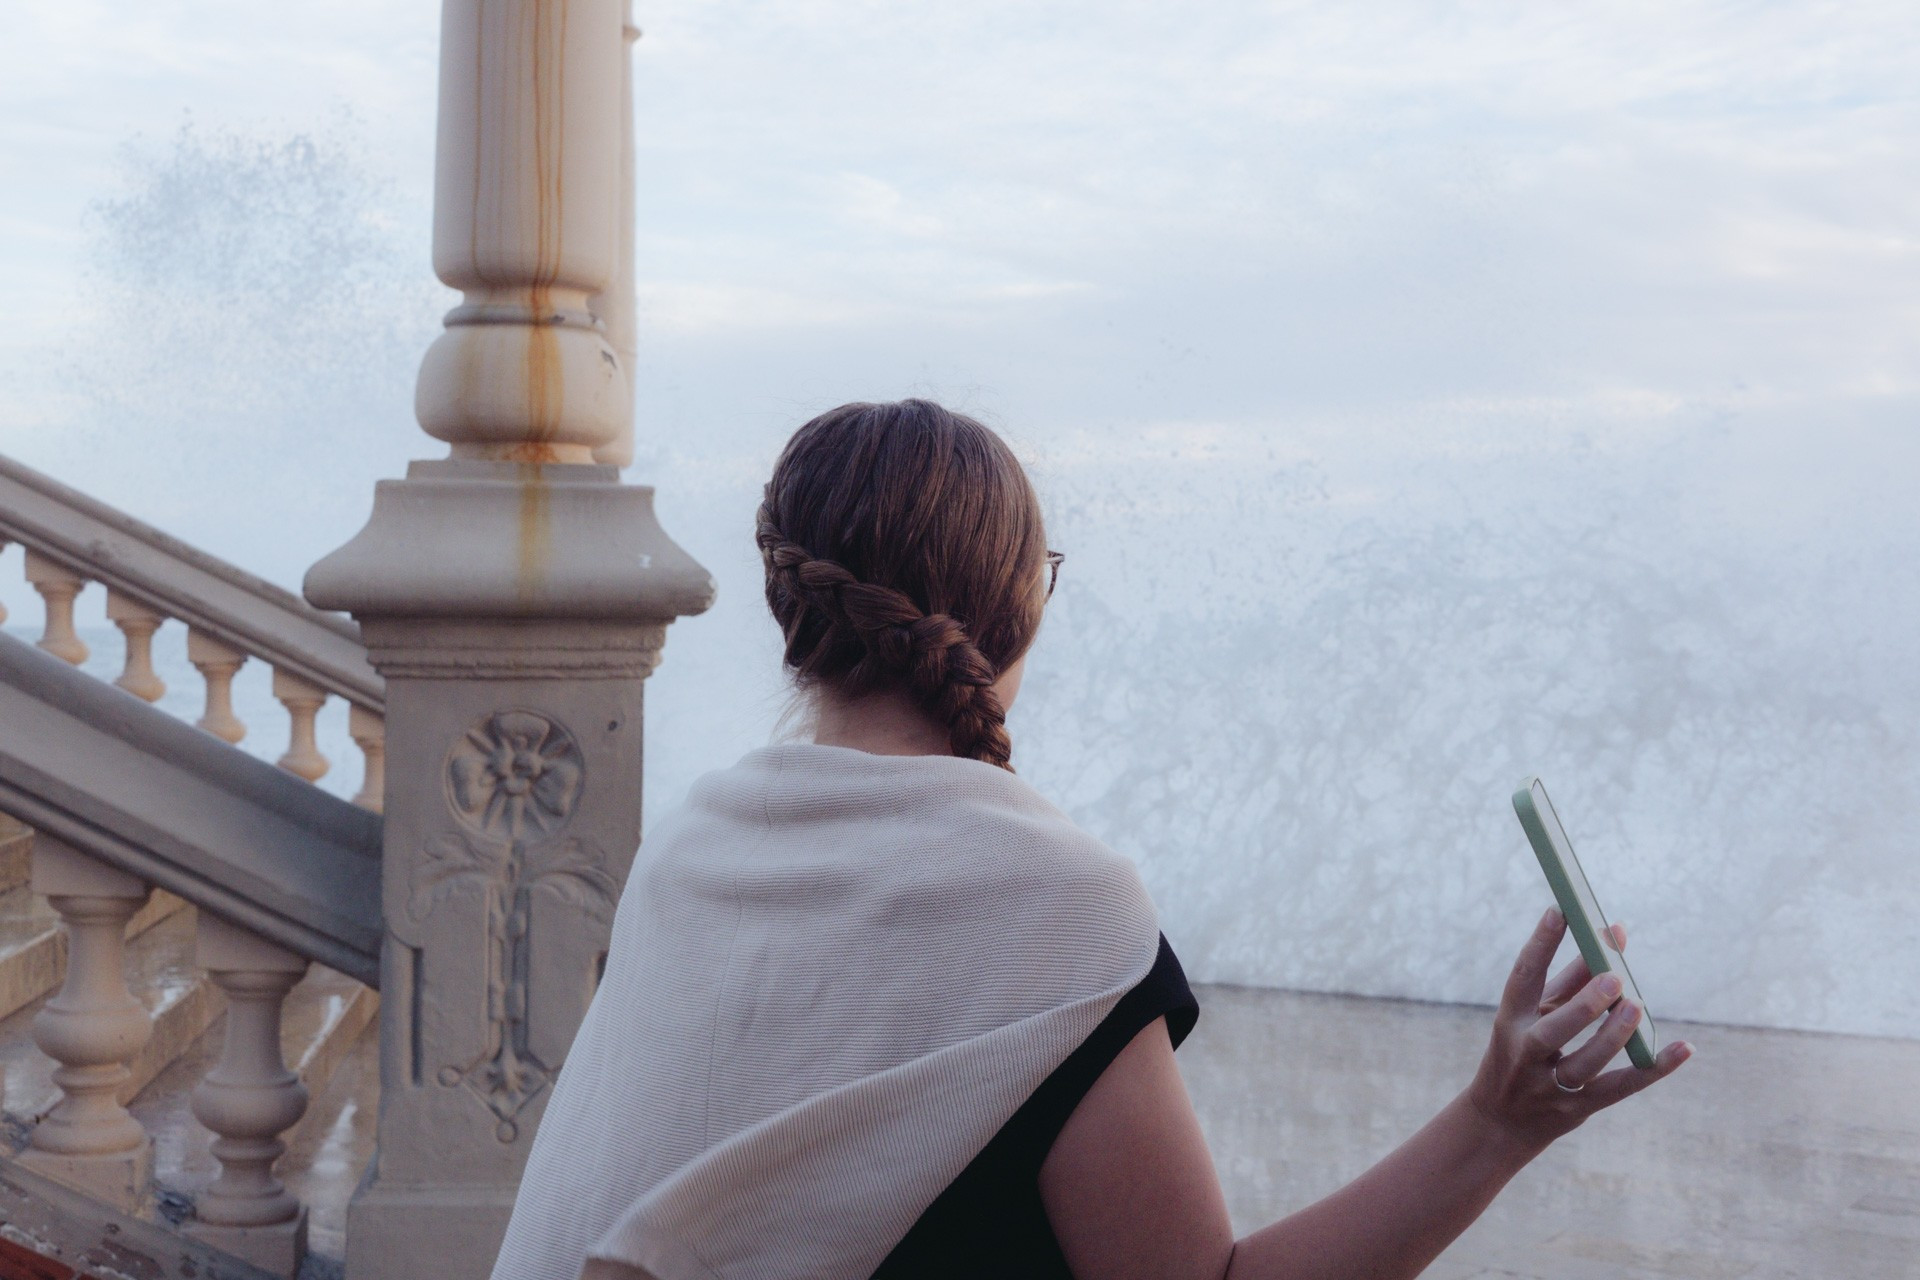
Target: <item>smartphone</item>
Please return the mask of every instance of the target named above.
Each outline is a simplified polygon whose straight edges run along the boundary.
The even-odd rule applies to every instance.
[[[1592,976],[1612,971],[1620,977],[1623,997],[1641,1006],[1642,1018],[1626,1044],[1629,1058],[1637,1068],[1653,1068],[1657,1049],[1655,1026],[1622,954],[1613,944],[1603,912],[1540,780],[1531,776],[1513,795],[1514,808]]]

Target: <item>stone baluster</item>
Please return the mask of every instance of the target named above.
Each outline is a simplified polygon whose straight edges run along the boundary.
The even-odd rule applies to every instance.
[[[385,720],[380,714],[354,704],[349,712],[349,731],[352,738],[362,751],[365,765],[362,785],[352,802],[375,812],[382,812],[384,805],[385,770]]]
[[[308,1091],[282,1058],[281,1035],[283,999],[309,968],[306,960],[204,911],[198,917],[197,961],[227,997],[226,1027],[220,1059],[193,1091],[192,1112],[215,1136],[210,1148],[221,1166],[215,1181],[197,1198],[192,1234],[267,1271],[290,1278],[298,1272],[306,1249],[307,1217],[305,1208],[275,1176],[274,1165],[286,1148],[279,1136],[299,1120],[308,1106]]]
[[[189,662],[202,674],[206,687],[205,713],[196,723],[200,728],[229,743],[237,744],[246,736],[246,726],[234,713],[232,705],[232,683],[238,671],[247,660],[247,655],[224,644],[198,629],[189,628],[187,645]]]
[[[327,690],[281,668],[274,668],[272,680],[272,693],[287,709],[290,718],[289,749],[277,762],[280,767],[310,782],[316,782],[329,771],[329,762],[318,749],[315,734],[316,717],[327,697]]]
[[[109,587],[106,608],[107,616],[123,633],[126,648],[123,673],[113,682],[119,687],[149,702],[156,702],[165,694],[166,686],[154,669],[152,657],[152,639],[166,616]]]
[[[448,457],[411,462],[405,478],[380,481],[367,527],[308,572],[305,595],[319,608],[350,610],[386,687],[384,868],[378,1160],[349,1207],[347,1280],[484,1280],[490,1273],[532,1137],[589,1001],[640,828],[642,692],[671,620],[709,607],[713,579],[659,528],[649,487],[621,484],[617,465],[632,416],[625,355],[608,340],[619,288],[626,44],[623,0],[444,0],[434,219],[434,270],[465,296],[424,358],[414,406],[423,430],[449,446]]]
[[[36,833],[32,851],[31,889],[47,898],[65,926],[69,946],[63,987],[33,1018],[33,1034],[38,1047],[60,1065],[52,1075],[63,1096],[34,1129],[22,1161],[36,1171],[80,1189],[126,1213],[135,1213],[147,1198],[152,1174],[152,1143],[142,1127],[120,1102],[117,1093],[131,1075],[129,1063],[152,1035],[149,1010],[128,991],[125,975],[124,933],[129,920],[149,898],[149,887],[130,875],[88,857],[42,831]]]
[[[74,602],[88,580],[61,564],[28,546],[25,558],[26,577],[45,602],[45,627],[37,646],[74,665],[82,664],[89,655],[89,649],[78,636],[74,624]]]

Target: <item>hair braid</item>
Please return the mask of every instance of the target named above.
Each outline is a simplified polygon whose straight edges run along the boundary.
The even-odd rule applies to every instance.
[[[820,415],[793,433],[776,462],[755,521],[768,605],[785,638],[785,661],[798,686],[848,698],[899,689],[946,730],[952,752],[1010,769],[1011,745],[995,683],[1028,650],[1040,624],[1043,595],[1036,589],[1047,553],[1039,502],[1020,464],[1002,440],[982,424],[925,400],[888,404],[849,404]]]
[[[786,662],[805,673],[820,655],[834,650],[837,641],[856,641],[864,653],[848,673],[849,684],[868,687],[891,679],[904,684],[918,703],[947,727],[954,754],[1010,769],[1011,743],[1005,727],[1005,711],[992,687],[999,674],[970,636],[962,621],[946,613],[927,613],[910,596],[896,588],[862,581],[837,561],[815,556],[780,532],[769,508],[772,493],[757,512],[756,537],[767,572],[769,601],[786,639]]]

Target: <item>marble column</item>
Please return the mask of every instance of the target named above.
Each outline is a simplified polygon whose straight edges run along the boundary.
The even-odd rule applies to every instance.
[[[657,663],[667,623],[711,603],[712,578],[658,527],[650,488],[621,484],[617,467],[593,457],[619,440],[629,409],[626,368],[589,303],[612,286],[618,268],[625,25],[622,0],[445,0],[443,18],[434,257],[437,274],[465,295],[423,361],[415,407],[424,430],[449,446],[447,457],[412,463],[405,479],[380,481],[367,528],[308,572],[305,594],[317,606],[352,611],[386,684],[381,1106],[376,1164],[348,1210],[348,1280],[420,1276],[481,1280],[489,1274],[536,1125],[598,979],[613,911],[639,840],[643,682]]]
[[[594,448],[594,460],[623,467],[633,463],[635,412],[633,401],[637,352],[637,324],[634,271],[635,239],[635,155],[631,47],[641,36],[632,19],[632,0],[624,0],[623,34],[628,50],[622,64],[622,99],[620,119],[620,169],[618,177],[619,220],[616,229],[615,271],[607,286],[591,300],[592,309],[602,322],[606,337],[620,362],[630,406],[615,438]]]

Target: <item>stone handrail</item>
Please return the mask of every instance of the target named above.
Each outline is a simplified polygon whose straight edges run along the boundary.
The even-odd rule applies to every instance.
[[[118,691],[13,637],[0,635],[0,808],[87,857],[184,898],[298,956],[330,966],[372,986],[379,984],[381,817],[338,799]]]
[[[188,626],[188,658],[206,681],[206,708],[198,726],[229,742],[239,742],[247,729],[233,713],[230,685],[249,657],[265,660],[273,669],[273,693],[290,714],[289,747],[278,763],[311,783],[330,767],[314,741],[315,718],[330,695],[350,703],[350,734],[365,754],[366,774],[355,803],[378,810],[383,805],[385,680],[370,666],[357,624],[343,616],[314,608],[298,597],[0,454],[0,545],[15,540],[27,548],[26,576],[46,603],[46,626],[39,647],[77,666],[89,653],[73,627],[74,598],[93,580],[107,587],[107,616],[126,637],[126,661],[116,685],[148,701],[157,701],[166,690],[151,660],[152,634],[170,618]]]
[[[263,659],[374,713],[384,710],[384,681],[367,661],[358,626],[349,618],[313,608],[298,596],[235,567],[0,454],[0,538],[18,542],[82,575],[235,648]]]

